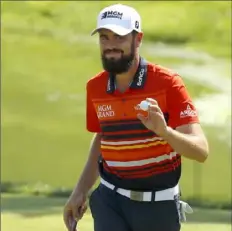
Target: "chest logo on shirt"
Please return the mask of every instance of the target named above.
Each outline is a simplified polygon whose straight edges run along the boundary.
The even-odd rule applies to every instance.
[[[114,117],[115,116],[115,112],[116,111],[112,110],[112,106],[110,105],[98,105],[97,108],[97,114],[98,118]]]

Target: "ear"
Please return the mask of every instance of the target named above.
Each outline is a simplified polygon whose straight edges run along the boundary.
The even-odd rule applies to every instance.
[[[136,47],[140,47],[142,45],[143,33],[141,32],[140,34],[139,32],[136,36]]]

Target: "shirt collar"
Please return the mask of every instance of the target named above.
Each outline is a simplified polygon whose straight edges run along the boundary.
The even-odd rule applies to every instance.
[[[132,82],[131,81],[130,88],[134,89],[138,89],[143,88],[147,77],[147,62],[144,58],[140,57],[140,60],[138,68]],[[107,85],[107,93],[113,93],[115,90],[115,76],[111,73],[109,73],[109,75]]]

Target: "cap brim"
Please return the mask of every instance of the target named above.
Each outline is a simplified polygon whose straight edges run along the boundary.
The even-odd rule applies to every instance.
[[[107,25],[101,26],[92,31],[91,36],[95,34],[101,29],[106,29],[110,30],[115,33],[121,36],[124,36],[132,32],[134,30],[132,29],[127,29],[121,26],[109,24]]]

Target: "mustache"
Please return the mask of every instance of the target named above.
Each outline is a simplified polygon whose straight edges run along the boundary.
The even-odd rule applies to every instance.
[[[123,54],[123,51],[118,49],[108,49],[103,52],[104,55],[112,53],[112,52],[121,53]]]

